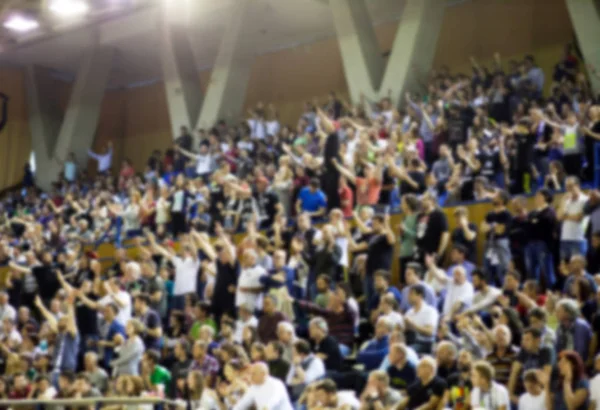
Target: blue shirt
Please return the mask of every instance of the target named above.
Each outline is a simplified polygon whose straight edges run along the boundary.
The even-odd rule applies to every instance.
[[[325,208],[327,204],[325,194],[320,190],[314,191],[313,193],[309,187],[304,187],[300,192],[298,197],[301,202],[301,207],[303,211],[311,212],[315,212],[322,208]]]
[[[71,182],[75,181],[76,177],[76,165],[74,162],[68,161],[64,163],[64,176],[67,181]]]
[[[357,363],[363,364],[366,371],[370,371],[379,368],[382,362],[389,352],[388,336],[386,336],[381,339],[374,338],[368,342],[366,348],[360,351],[357,356]]]
[[[115,319],[109,326],[106,336],[105,341],[112,341],[117,334],[121,334],[126,339],[125,326]],[[104,347],[104,361],[106,366],[108,367],[110,363],[113,358],[114,353],[114,349],[111,347]]]

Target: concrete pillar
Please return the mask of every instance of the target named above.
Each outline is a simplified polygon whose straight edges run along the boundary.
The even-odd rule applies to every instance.
[[[600,1],[582,0],[565,0],[579,44],[582,53],[586,63],[590,64],[598,70],[600,70]],[[589,75],[595,95],[600,93],[600,79],[593,75]]]
[[[414,67],[418,67],[419,71],[428,71],[431,67],[435,52],[445,8],[446,0],[406,0],[390,55],[379,83],[375,83],[378,77],[381,56],[372,27],[369,30],[365,0],[332,0],[330,2],[336,23],[336,29],[343,59],[347,82],[354,102],[358,102],[360,94],[376,99],[389,95],[394,104],[398,104],[404,92],[412,88],[415,78]]]
[[[205,128],[212,127],[218,120],[237,121],[242,113],[245,96],[254,57],[252,51],[253,47],[244,41],[246,31],[252,24],[251,19],[245,19],[248,7],[256,0],[238,0],[229,17],[229,21],[222,37],[216,61],[211,74],[210,83],[206,93],[196,128]]]
[[[32,138],[32,146],[36,156],[37,169],[36,180],[40,187],[48,189],[56,179],[68,154],[74,152],[79,164],[87,164],[87,153],[94,140],[104,94],[109,78],[114,53],[114,49],[91,45],[81,61],[72,90],[68,106],[63,118],[58,115],[51,93],[46,92],[47,86],[39,69],[33,66],[27,67],[27,91],[30,127]]]
[[[382,80],[386,63],[378,44],[376,36],[365,1],[361,0],[330,0],[330,5],[332,12],[344,66],[345,73],[352,101],[359,102],[361,94],[372,100],[379,98],[377,93]]]
[[[195,126],[201,107],[203,98],[199,80],[199,76],[194,59],[193,45],[188,32],[185,16],[189,16],[190,12],[183,12],[176,4],[187,6],[187,3],[181,3],[165,1],[161,20],[162,30],[160,53],[165,89],[172,129],[173,138],[178,137],[180,126],[187,126],[190,130]]]

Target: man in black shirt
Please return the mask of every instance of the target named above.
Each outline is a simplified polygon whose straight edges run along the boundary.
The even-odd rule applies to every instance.
[[[367,302],[375,292],[374,287],[374,273],[379,270],[390,271],[394,252],[395,236],[389,224],[389,215],[382,216],[377,214],[372,220],[372,229],[373,233],[368,242],[367,247],[366,273],[364,290]]]
[[[190,134],[188,129],[185,125],[180,128],[180,134],[175,140],[176,145],[177,145],[185,150],[190,151],[192,151],[193,139],[193,138]]]
[[[482,223],[481,230],[487,237],[484,260],[485,267],[489,275],[494,279],[497,286],[502,286],[504,275],[508,268],[511,258],[510,243],[508,237],[512,216],[507,209],[507,205],[510,198],[509,194],[505,191],[497,191],[493,198],[493,209],[487,214],[484,222]]]
[[[526,258],[527,272],[535,278],[539,283],[542,270],[544,275],[544,283],[547,288],[552,288],[556,280],[554,268],[554,258],[552,252],[557,237],[558,227],[558,223],[555,211],[550,205],[553,199],[552,193],[546,189],[541,189],[534,196],[536,210],[530,211],[528,220],[529,224],[530,238],[529,242],[526,247]]]
[[[158,313],[149,307],[150,302],[150,298],[148,294],[137,294],[134,299],[134,311],[137,318],[144,324],[145,332],[143,338],[146,350],[154,349],[155,350],[159,350],[161,346],[162,331],[161,320]]]
[[[407,398],[406,396],[396,409],[401,410],[414,410],[422,408],[427,405],[431,409],[437,409],[444,395],[446,388],[446,382],[436,375],[437,371],[436,360],[429,356],[425,356],[420,361],[417,367],[417,380],[407,388]]]
[[[277,213],[282,210],[282,206],[276,193],[269,189],[269,182],[267,178],[263,177],[259,177],[256,181],[256,191],[253,193],[258,207],[259,217],[259,229],[265,229],[271,227]]]
[[[220,247],[214,250],[214,259],[216,259],[216,270],[217,272],[213,292],[211,308],[216,323],[220,323],[221,316],[225,313],[235,318],[235,298],[237,282],[240,271],[240,264],[236,257],[235,248],[225,233],[219,227],[218,232]],[[206,246],[211,246],[207,242]]]
[[[169,367],[172,375],[172,384],[171,388],[167,390],[171,393],[172,397],[176,397],[178,391],[185,391],[185,384],[187,375],[192,362],[189,353],[190,349],[189,344],[184,338],[180,338],[175,345],[174,350],[175,362]]]
[[[328,334],[329,330],[328,325],[326,320],[320,317],[314,317],[309,324],[309,334],[311,341],[313,351],[324,363],[327,371],[340,371],[342,366],[342,357],[339,345],[335,338]]]
[[[435,255],[438,260],[442,260],[450,238],[447,219],[445,215],[437,206],[436,200],[431,195],[425,194],[422,198],[422,211],[417,217],[417,251],[416,260],[420,263],[424,265],[425,255]]]

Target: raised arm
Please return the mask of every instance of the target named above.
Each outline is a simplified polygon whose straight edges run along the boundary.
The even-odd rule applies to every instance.
[[[198,155],[187,150],[183,148],[178,145],[176,148],[181,154],[191,159],[198,159]]]
[[[42,301],[39,296],[36,296],[34,302],[35,306],[37,307],[41,314],[48,323],[50,327],[53,332],[58,332],[58,324],[56,319],[52,313],[45,307]]]
[[[340,173],[354,184],[356,184],[356,175],[348,169],[340,164],[337,158],[332,158],[331,161],[332,163]]]

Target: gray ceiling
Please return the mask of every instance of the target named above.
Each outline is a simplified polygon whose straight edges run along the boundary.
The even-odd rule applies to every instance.
[[[19,65],[38,64],[55,70],[68,77],[75,72],[83,51],[89,46],[95,35],[99,35],[101,43],[116,48],[117,52],[110,83],[113,88],[160,79],[161,71],[158,49],[160,32],[159,18],[163,1],[178,2],[192,6],[192,13],[184,13],[190,28],[190,34],[200,41],[201,45],[194,55],[198,69],[210,68],[215,61],[221,37],[225,29],[230,11],[240,0],[125,0],[131,3],[118,10],[101,8],[108,4],[116,4],[124,0],[93,0],[105,2],[95,5],[94,13],[85,20],[65,27],[53,26],[51,22],[44,26],[44,32],[32,38],[21,38],[17,44],[5,44],[5,50],[0,53],[0,62]],[[246,18],[253,22],[245,38],[248,47],[252,47],[257,55],[312,42],[335,35],[331,12],[325,0],[250,0],[251,4]],[[368,2],[370,14],[374,24],[399,20],[403,2],[399,0],[373,0]],[[19,4],[41,4],[49,0],[0,0],[0,11],[4,3],[11,2],[13,7]]]

